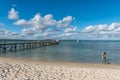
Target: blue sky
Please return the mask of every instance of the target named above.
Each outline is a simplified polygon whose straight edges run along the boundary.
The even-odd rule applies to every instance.
[[[1,0],[0,3],[0,38],[4,38],[27,39],[84,39],[88,39],[97,40],[95,39],[119,40],[120,38],[119,33],[120,35],[120,0]]]

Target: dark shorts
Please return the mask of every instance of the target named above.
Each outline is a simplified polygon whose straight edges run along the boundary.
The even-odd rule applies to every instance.
[[[106,58],[105,58],[101,60],[103,61],[101,62],[106,62]]]

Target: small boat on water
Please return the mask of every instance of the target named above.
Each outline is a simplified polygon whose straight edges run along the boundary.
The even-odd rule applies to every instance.
[[[76,42],[80,42],[80,40],[76,40]]]
[[[55,40],[58,42],[59,42],[59,40]]]

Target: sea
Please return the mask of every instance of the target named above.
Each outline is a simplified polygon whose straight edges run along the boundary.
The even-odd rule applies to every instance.
[[[107,62],[108,62],[112,64],[120,64],[120,41],[113,41],[107,40],[109,41],[99,40],[80,40],[80,42],[78,42],[75,40],[60,40],[59,44],[57,45],[42,47],[33,49],[21,50],[14,52],[0,53],[0,56],[5,57],[14,58],[25,59],[38,60],[53,61],[72,62],[93,63],[101,63],[102,61],[101,56],[102,52],[106,52],[107,56]]]

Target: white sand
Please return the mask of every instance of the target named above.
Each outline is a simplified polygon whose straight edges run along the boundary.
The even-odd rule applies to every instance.
[[[80,63],[75,63],[59,62],[42,62],[38,61],[24,60],[13,59],[5,58],[1,58],[0,56],[0,80],[120,80],[120,65],[115,65],[109,64],[111,65],[103,64],[96,64]]]

